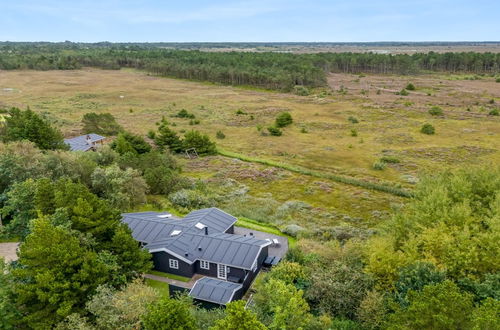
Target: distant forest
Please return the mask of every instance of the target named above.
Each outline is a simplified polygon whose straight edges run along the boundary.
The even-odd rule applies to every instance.
[[[135,68],[157,75],[234,85],[247,85],[274,90],[289,91],[295,86],[320,87],[326,85],[326,74],[330,72],[411,74],[427,72],[442,72],[488,74],[498,74],[500,70],[500,53],[459,52],[439,53],[434,52],[410,54],[342,53],[297,54],[278,52],[205,52],[197,50],[182,50],[192,44],[123,44],[101,43],[94,44],[66,43],[20,43],[2,42],[0,46],[0,69],[6,70],[21,69],[48,70],[64,70],[91,67],[106,69]],[[225,45],[229,47],[233,44],[213,44],[221,47]]]

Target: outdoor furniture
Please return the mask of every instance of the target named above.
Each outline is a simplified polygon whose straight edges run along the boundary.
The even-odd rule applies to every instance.
[[[275,246],[279,246],[280,244],[279,240],[275,238],[273,239],[272,240],[272,241]]]

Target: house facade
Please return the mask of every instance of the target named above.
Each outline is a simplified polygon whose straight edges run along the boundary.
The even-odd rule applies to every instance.
[[[246,291],[261,268],[264,261],[268,255],[268,247],[272,242],[257,239],[251,235],[245,236],[233,234],[236,218],[216,208],[209,208],[191,212],[182,219],[164,213],[156,212],[123,213],[123,222],[127,224],[132,231],[132,236],[146,249],[152,254],[154,269],[163,272],[188,277],[192,277],[197,274],[206,276],[196,282],[190,294],[196,299],[223,305],[233,300],[241,298]],[[211,291],[210,297],[205,296]],[[230,296],[230,301],[224,300]]]

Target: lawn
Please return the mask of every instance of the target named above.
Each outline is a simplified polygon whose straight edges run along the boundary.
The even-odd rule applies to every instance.
[[[149,274],[155,275],[167,278],[184,282],[188,282],[192,279],[189,278],[173,274],[166,273],[152,270],[152,271],[149,272]]]
[[[161,295],[162,296],[169,296],[169,288],[168,283],[163,282],[150,279],[146,278],[145,281],[146,284],[151,287],[157,290]]]

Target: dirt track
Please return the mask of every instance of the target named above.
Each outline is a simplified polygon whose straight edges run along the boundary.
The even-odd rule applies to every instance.
[[[0,257],[4,258],[6,262],[12,261],[18,259],[16,252],[19,243],[13,242],[11,243],[0,243]]]

